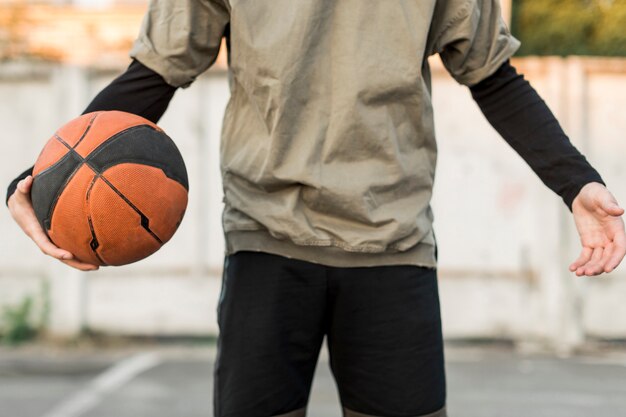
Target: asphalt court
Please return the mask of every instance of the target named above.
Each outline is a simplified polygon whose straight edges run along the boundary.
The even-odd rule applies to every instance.
[[[39,350],[0,350],[0,417],[212,417],[212,376],[215,347],[157,346],[130,349],[83,352],[47,352]],[[626,354],[622,351],[615,354],[589,355],[563,358],[535,355],[521,355],[506,349],[495,349],[446,347],[449,417],[626,417]],[[328,417],[341,416],[336,388],[324,350],[317,367],[308,410],[308,417]]]

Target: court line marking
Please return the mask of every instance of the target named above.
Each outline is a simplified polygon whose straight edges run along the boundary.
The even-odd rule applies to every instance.
[[[152,352],[148,352],[131,356],[116,363],[93,379],[85,388],[78,391],[61,402],[44,415],[43,417],[78,417],[93,409],[101,403],[105,396],[113,392],[140,374],[162,363],[162,359],[157,354]]]

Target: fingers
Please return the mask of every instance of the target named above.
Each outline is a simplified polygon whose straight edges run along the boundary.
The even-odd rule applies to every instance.
[[[54,245],[42,230],[38,228],[31,237],[39,247],[43,253],[59,260],[67,265],[82,271],[94,271],[98,270],[99,266],[86,263],[78,260],[69,252]]]
[[[75,259],[71,253],[54,245],[43,232],[40,228],[39,231],[34,233],[32,238],[39,247],[43,253],[59,260],[69,266],[82,271],[91,271],[98,270],[100,266],[85,263]]]
[[[35,243],[43,253],[60,260],[68,260],[74,257],[69,251],[59,248],[51,242],[36,218],[34,210],[30,201],[30,191],[32,186],[33,180],[32,176],[29,176],[18,182],[15,194],[15,204],[12,204],[12,214],[17,223],[22,229]]]
[[[12,214],[15,208],[16,203],[18,205],[30,204],[30,191],[32,184],[32,178],[33,177],[29,176],[24,179],[20,180],[17,185],[15,192],[9,197],[8,202],[8,207]]]
[[[87,272],[88,271],[95,271],[99,269],[99,266],[81,262],[77,260],[73,259],[71,260],[62,260],[63,263],[69,266],[79,270]]]
[[[569,266],[570,271],[574,271],[578,277],[584,275],[591,276],[598,275],[604,272],[608,273],[613,271],[621,262],[626,254],[626,235],[622,232],[615,236],[614,240],[605,246],[596,248],[584,247],[578,259]]]
[[[40,233],[36,232],[32,237],[36,244],[37,244],[44,254],[48,255],[57,259],[69,266],[82,271],[94,271],[99,269],[99,266],[86,263],[76,260],[71,253],[54,245],[40,229]]]
[[[32,217],[29,221],[23,222],[22,226],[24,231],[35,243],[43,253],[60,260],[68,260],[73,258],[73,255],[68,251],[60,248],[53,244],[48,237],[33,214]]]
[[[34,241],[43,253],[50,256],[60,260],[69,260],[73,258],[72,254],[68,251],[59,248],[50,241],[41,228],[37,229],[36,228],[30,232],[30,238]]]
[[[605,268],[605,272],[610,272],[614,270],[620,263],[626,254],[626,236],[623,231],[616,235],[612,244],[613,245],[613,249],[610,257],[606,263]]]
[[[33,180],[32,176],[29,176],[18,182],[16,190],[23,194],[31,195],[30,194],[30,190],[32,186],[32,182]]]
[[[576,273],[578,276],[585,275],[596,275],[602,272],[603,269],[600,263],[604,249],[603,247],[595,247],[593,251],[591,258],[588,262],[577,269]]]
[[[604,247],[604,251],[603,252],[602,257],[599,262],[599,266],[601,267],[600,273],[605,272],[610,272],[608,271],[607,270],[607,263],[609,259],[610,259],[615,247],[615,246],[612,241],[611,243],[610,243]]]
[[[587,263],[590,259],[593,252],[593,249],[590,247],[584,246],[578,258],[571,264],[569,268],[571,272],[575,271],[583,265]]]
[[[14,196],[11,196],[10,207],[13,217],[26,234],[31,238],[43,253],[61,261],[71,267],[84,271],[93,271],[99,269],[99,266],[86,263],[76,260],[69,251],[59,248],[51,242],[39,223],[35,215],[30,199],[30,192],[33,181],[33,176],[29,176],[18,182]]]

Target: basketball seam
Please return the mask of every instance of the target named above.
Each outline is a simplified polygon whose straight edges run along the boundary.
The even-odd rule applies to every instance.
[[[83,158],[71,148],[67,142],[65,142],[55,131],[54,138],[57,140],[68,149],[68,152],[54,164],[38,174],[37,177],[45,176],[52,168],[58,166],[63,160],[71,158],[73,155],[77,155],[81,160],[63,183],[57,190],[45,218],[42,226],[49,239],[52,240],[48,233],[48,229],[46,222],[51,225],[51,218],[61,195],[71,180],[82,166],[84,162]]]
[[[74,149],[57,133],[55,133],[54,136],[55,140],[56,139],[66,147],[70,152],[74,152],[75,153],[81,157],[81,159],[85,159]]]
[[[162,245],[163,241],[148,227],[149,222],[149,218],[144,214],[129,200],[118,190],[93,166],[74,149],[70,147],[68,143],[55,133],[55,138],[65,145],[69,150],[68,154],[74,154],[83,162],[77,166],[79,167],[86,165],[100,178],[134,210],[140,217],[141,226],[158,242]],[[121,132],[121,133],[132,128],[132,127]],[[148,125],[140,125],[145,126],[152,127]],[[113,135],[109,140],[114,137]],[[90,155],[94,152],[93,150]]]
[[[68,157],[68,155],[71,155],[71,152],[67,152],[53,164],[38,173],[35,177],[38,177],[45,174],[49,171],[57,166],[63,159]],[[64,146],[65,146],[68,150],[69,151],[73,149],[55,133],[53,136],[56,139]]]
[[[103,266],[107,266],[109,265],[105,262],[97,251],[97,249],[99,246],[92,220],[91,214],[90,213],[87,217],[88,223],[92,237],[92,240],[89,245],[91,250]],[[96,242],[97,246],[95,248],[92,246],[92,242]]]
[[[89,246],[92,251],[97,258],[105,267],[109,264],[103,260],[103,259],[97,251],[99,244],[92,220],[91,205],[89,204],[90,196],[92,190],[99,176],[94,170],[94,176],[88,189],[86,195],[86,210],[88,211],[87,216],[88,223],[92,237],[92,241],[90,242]],[[96,242],[97,246],[95,248],[91,243]],[[93,167],[89,167],[92,171],[93,171]]]
[[[98,177],[104,181],[109,187],[113,191],[129,205],[136,213],[140,215],[140,223],[143,228],[158,242],[162,245],[163,241],[149,228],[149,218],[138,208],[120,191],[105,177],[101,173],[97,173]],[[93,169],[87,162],[86,164]]]
[[[126,158],[121,158],[112,163],[103,165],[101,171],[104,172],[110,168],[125,163],[134,163],[140,165],[148,166],[160,169],[166,177],[174,181],[179,184],[188,191],[187,187],[185,187],[183,180],[177,176],[167,172],[167,166],[158,163],[153,161],[144,160],[135,158],[136,159]]]
[[[148,124],[142,124],[140,125],[135,125],[121,131],[110,137],[89,153],[85,160],[94,158],[107,147],[112,145],[118,138],[132,130],[143,128],[147,128],[153,131],[161,133],[171,140],[175,148],[180,152],[173,141],[162,131]],[[162,166],[151,162],[143,165],[153,166],[162,170],[167,177],[181,184],[184,188],[188,190],[188,181],[175,175],[174,175]],[[101,167],[103,172],[104,171],[112,166],[119,164],[118,162]],[[124,162],[139,162],[139,160],[121,160]]]
[[[99,145],[89,153],[88,157],[96,154],[102,150],[102,148],[106,147],[112,141],[116,139],[123,134],[127,133],[128,131],[133,130],[140,128],[148,128],[151,130],[163,133],[149,124],[140,124],[138,125],[134,125],[127,128],[116,133],[108,138]]]
[[[120,191],[106,178],[92,166],[87,162],[85,160],[84,165],[91,169],[94,174],[94,178],[91,183],[87,191],[86,198],[88,213],[87,217],[90,230],[92,237],[92,242],[94,241],[98,242],[96,231],[92,219],[91,206],[89,202],[92,189],[95,185],[97,179],[100,179],[116,194],[134,211],[140,216],[140,226],[147,232],[158,242],[161,247],[164,243],[149,227],[149,218],[140,210]],[[97,252],[99,245],[95,248],[90,244],[90,248],[94,254],[102,264],[104,266],[109,266],[108,262],[104,260],[103,255]]]
[[[91,127],[96,118],[101,112],[97,112],[92,118],[89,123],[79,140],[73,148],[58,135],[58,130],[54,133],[53,137],[69,150],[71,150],[78,146],[79,143],[84,139]],[[50,166],[38,173],[37,176],[44,174],[44,173],[57,165],[67,154],[66,154]]]
[[[91,119],[89,122],[89,123],[84,132],[72,149],[76,149],[78,146],[83,140],[87,135],[94,122],[100,113],[101,112],[97,112]]]
[[[59,199],[65,189],[69,183],[75,175],[83,165],[85,161],[80,161],[64,182],[58,189],[46,216],[43,227],[47,236],[48,234],[48,229],[46,226],[46,222],[51,225],[51,218],[55,209]],[[68,148],[68,152],[60,159],[55,164],[37,175],[39,177],[46,174],[53,166],[57,166],[63,159],[72,157],[72,156],[76,155],[80,156],[61,138],[55,132],[54,137]],[[48,235],[49,238],[52,242],[52,238]]]
[[[88,163],[88,158],[92,158],[102,151],[105,147],[110,145],[111,141],[115,141],[119,136],[137,128],[141,128],[146,127],[154,131],[165,133],[147,124],[132,126],[117,133],[109,138],[89,153],[87,157],[83,157],[62,138],[58,134],[58,132],[54,134],[54,138],[56,139],[70,151],[69,153],[74,152],[84,163]],[[101,171],[103,172],[107,169],[118,164],[127,162],[134,163],[140,163],[144,165],[151,166],[161,169],[166,176],[167,177],[177,182],[188,191],[190,189],[185,185],[188,181],[173,174],[162,165],[152,161],[141,160],[137,159],[122,159],[114,163],[103,166]],[[40,173],[41,174],[58,164],[58,162]],[[96,172],[100,172],[91,165],[89,166]]]
[[[51,225],[51,219],[52,215],[60,197],[67,186],[76,174],[82,165],[82,163],[78,163],[74,169],[66,179],[62,185],[57,190],[50,206],[47,213],[42,226],[48,236],[48,228],[46,226],[46,222]],[[59,162],[64,159],[72,156],[71,152],[68,152],[64,157],[59,160]],[[39,173],[38,177],[44,174],[45,173]],[[50,240],[52,240],[49,235]]]

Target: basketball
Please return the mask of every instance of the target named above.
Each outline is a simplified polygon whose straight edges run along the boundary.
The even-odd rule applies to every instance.
[[[173,236],[184,216],[188,199],[188,178],[183,158],[173,141],[155,124],[139,116],[119,111],[102,111],[83,115],[62,126],[47,142],[34,165],[31,195],[35,215],[52,242],[59,247],[72,253],[78,260],[100,266],[128,264],[142,259],[154,253]]]

